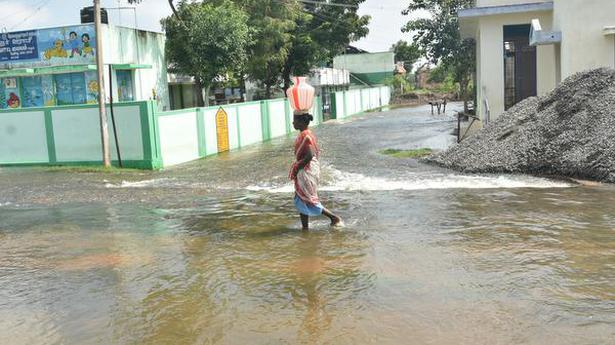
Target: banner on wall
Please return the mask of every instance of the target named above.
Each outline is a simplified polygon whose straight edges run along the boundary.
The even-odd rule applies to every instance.
[[[96,45],[94,25],[80,25],[75,26],[7,33],[0,33],[0,68],[38,67],[45,66],[90,64],[95,63],[95,53]]]

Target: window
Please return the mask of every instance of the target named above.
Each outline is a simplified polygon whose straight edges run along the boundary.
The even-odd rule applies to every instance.
[[[42,85],[41,76],[35,76],[33,77],[21,77],[21,85],[22,105],[24,108],[33,107],[41,107],[44,105],[44,101]]]
[[[54,76],[56,87],[56,96],[58,105],[85,104],[86,102],[86,92],[85,77],[84,73],[70,73],[68,74],[58,74]]]
[[[132,72],[129,70],[117,70],[116,73],[117,86],[118,94],[118,98],[120,102],[133,101],[134,99],[133,85],[132,76]]]

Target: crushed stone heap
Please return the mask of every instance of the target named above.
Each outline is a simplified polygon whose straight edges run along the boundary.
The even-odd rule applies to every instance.
[[[568,78],[555,89],[545,96],[526,99],[513,107],[475,135],[448,149],[425,159],[425,161],[465,172],[498,173],[516,173],[556,175],[615,183],[615,70],[602,68],[576,74]]]

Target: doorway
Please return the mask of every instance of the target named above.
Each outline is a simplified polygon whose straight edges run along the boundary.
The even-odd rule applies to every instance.
[[[525,98],[537,96],[537,85],[536,46],[529,46],[529,40],[531,24],[525,25],[514,25],[504,26],[504,69],[505,111]]]

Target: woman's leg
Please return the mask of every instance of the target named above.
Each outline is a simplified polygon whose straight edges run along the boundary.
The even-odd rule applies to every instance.
[[[307,215],[301,214],[300,215],[302,226],[302,228],[305,230],[309,229],[309,217]]]
[[[331,226],[335,226],[341,223],[342,219],[338,216],[332,213],[332,212],[325,208],[323,208],[323,215],[327,216],[331,221]]]

